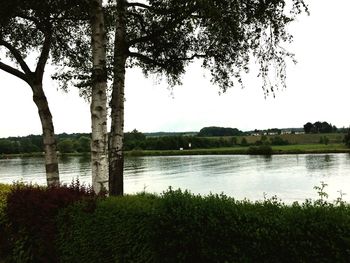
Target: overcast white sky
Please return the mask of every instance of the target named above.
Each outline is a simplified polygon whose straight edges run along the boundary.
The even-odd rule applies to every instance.
[[[214,126],[234,127],[244,130],[272,128],[302,127],[306,122],[327,121],[339,127],[350,126],[349,108],[350,42],[349,30],[350,18],[347,13],[350,9],[350,0],[309,0],[311,15],[299,17],[298,21],[289,27],[289,31],[294,35],[294,43],[287,48],[296,54],[298,65],[290,63],[287,72],[287,89],[276,92],[276,98],[270,97],[265,100],[260,81],[256,79],[256,72],[252,71],[245,84],[245,89],[234,88],[219,96],[219,88],[210,85],[210,75],[206,76],[199,65],[194,64],[188,68],[187,74],[183,77],[183,86],[175,87],[171,93],[165,84],[158,85],[155,78],[145,79],[138,69],[127,71],[126,91],[125,130],[129,131],[135,128],[143,132],[168,131],[196,131],[206,126]],[[41,134],[41,127],[36,108],[32,100],[31,88],[22,81],[0,70],[0,137],[17,136],[32,134]],[[79,97],[77,90],[72,87],[69,93],[60,92],[58,85],[49,78],[50,70],[48,68],[44,84],[53,116],[56,133],[90,132],[90,123],[89,104]]]

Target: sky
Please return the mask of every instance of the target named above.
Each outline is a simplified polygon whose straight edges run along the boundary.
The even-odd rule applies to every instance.
[[[348,12],[350,5],[350,0],[308,0],[311,16],[303,15],[287,28],[294,37],[294,42],[286,46],[288,50],[296,54],[298,64],[288,63],[287,74],[287,88],[278,90],[274,99],[272,96],[265,98],[261,86],[261,81],[256,77],[257,73],[253,65],[251,72],[245,79],[245,88],[235,87],[220,95],[220,88],[210,85],[210,76],[203,71],[198,63],[191,64],[183,78],[183,85],[169,90],[165,83],[154,77],[145,78],[139,69],[128,69],[126,78],[125,130],[130,131],[134,129],[144,132],[171,131],[197,131],[206,126],[234,127],[244,131],[256,129],[301,127],[307,122],[326,121],[338,127],[346,127],[350,126],[349,107],[350,89],[349,85],[350,67],[350,39],[348,27],[350,23]],[[36,107],[32,100],[31,89],[26,83],[0,70],[0,137],[21,136],[32,134],[41,134],[41,126]],[[61,91],[58,85],[50,79],[51,66],[46,68],[44,86],[53,117],[56,133],[78,133],[91,131],[89,103],[79,96],[78,92],[73,86],[68,93]]]

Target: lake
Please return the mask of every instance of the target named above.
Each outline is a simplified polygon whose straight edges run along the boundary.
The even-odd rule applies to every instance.
[[[303,201],[307,198],[317,198],[316,191],[312,188],[322,181],[328,184],[326,191],[329,195],[329,200],[334,200],[340,196],[339,191],[346,193],[344,199],[350,201],[350,154],[293,154],[291,155],[255,156],[243,155],[217,155],[195,156],[137,157],[127,157],[124,164],[125,176],[125,193],[133,193],[143,191],[160,193],[170,186],[174,188],[188,189],[193,193],[207,194],[212,193],[224,193],[237,199],[263,200],[264,196],[271,197],[275,195],[287,203],[295,201]],[[43,158],[31,158],[0,159],[0,183],[11,183],[15,181],[33,182],[39,184],[45,184],[46,182]],[[81,182],[89,184],[91,180],[90,160],[86,157],[63,157],[59,163],[61,182],[69,183],[77,177]]]

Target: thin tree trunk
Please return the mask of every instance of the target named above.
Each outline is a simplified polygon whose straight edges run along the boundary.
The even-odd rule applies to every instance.
[[[127,56],[126,37],[126,22],[125,18],[126,6],[125,0],[117,0],[117,12],[116,25],[114,49],[114,60],[113,69],[114,77],[112,95],[110,106],[111,106],[111,129],[109,141],[109,191],[111,195],[123,195],[124,188],[123,185],[123,163],[124,165],[123,150],[124,124],[124,98],[125,76],[125,65]]]
[[[92,174],[92,181],[93,189],[98,193],[102,190],[108,190],[108,171],[107,142],[107,94],[106,96],[107,88],[106,54],[106,35],[102,5],[102,0],[91,0],[92,5],[91,8],[92,48],[93,64],[92,77],[93,83],[92,88],[91,107],[90,105],[92,131],[91,152]]]
[[[45,163],[47,182],[47,186],[55,186],[59,185],[59,173],[58,166],[57,149],[57,145],[54,131],[54,127],[51,114],[46,97],[43,90],[42,83],[32,85],[33,96],[33,100],[36,105],[38,109],[39,116],[41,121],[43,136],[43,140],[45,155]]]

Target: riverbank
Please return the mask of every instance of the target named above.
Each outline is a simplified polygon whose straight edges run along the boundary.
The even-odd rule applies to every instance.
[[[242,147],[241,145],[236,147],[209,148],[205,149],[195,149],[173,150],[139,150],[125,151],[125,156],[169,156],[202,155],[247,155],[251,154],[249,150],[251,148],[248,146]],[[322,144],[305,144],[301,145],[297,144],[295,145],[271,146],[272,151],[271,153],[272,155],[283,154],[308,154],[312,153],[316,154],[329,153],[350,153],[350,149],[343,144],[330,144],[326,145]],[[42,153],[26,153],[24,154],[6,154],[0,155],[0,159],[7,159],[19,157],[41,157],[45,155]],[[58,155],[62,157],[69,156],[84,156],[89,157],[91,153],[67,153],[63,154]]]
[[[251,154],[249,150],[250,148],[249,146],[243,147],[226,147],[220,148],[198,149],[171,150],[136,150],[124,152],[126,156],[167,156],[190,155],[247,155]],[[306,154],[313,153],[317,154],[326,153],[350,153],[350,149],[342,144],[331,144],[327,145],[321,144],[309,144],[305,145],[295,145],[275,146],[271,146],[273,155],[280,154]]]

